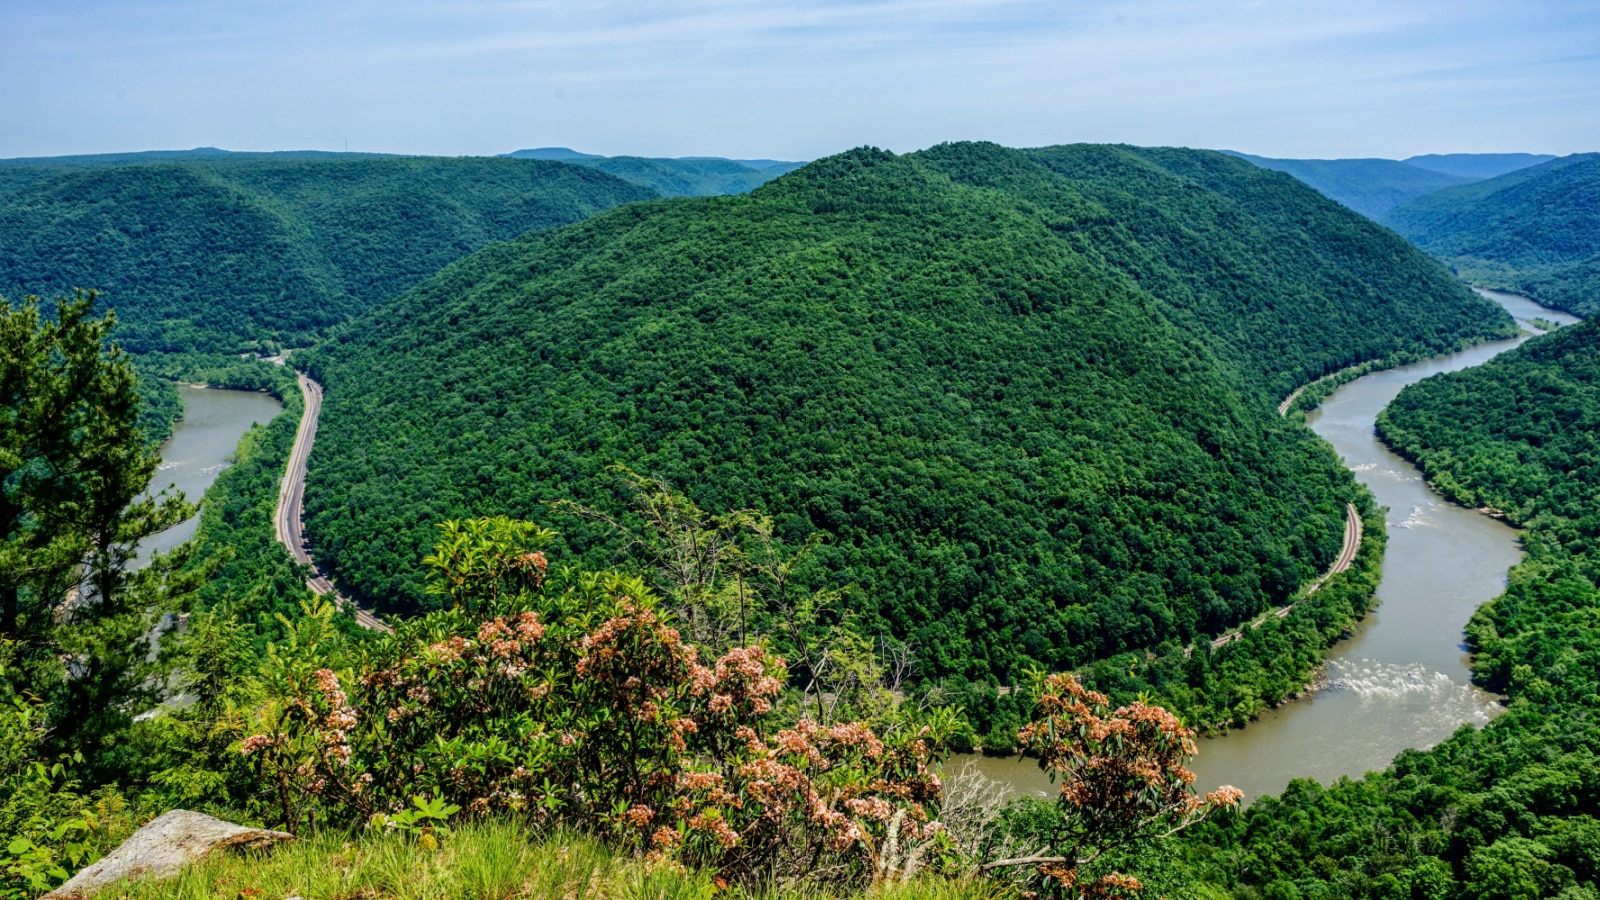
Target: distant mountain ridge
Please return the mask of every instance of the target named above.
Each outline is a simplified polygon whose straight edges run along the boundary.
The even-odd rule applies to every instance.
[[[618,205],[658,197],[657,192],[592,169],[549,161],[472,158],[395,157],[295,152],[284,154],[235,154],[207,149],[79,158],[77,162],[0,166],[0,294],[16,301],[27,293],[49,296],[81,287],[103,289],[102,302],[119,313],[119,340],[132,351],[238,351],[273,344],[304,345],[340,322],[414,285],[464,254],[529,231],[570,223]]]
[[[0,167],[75,166],[123,165],[156,162],[183,162],[187,161],[260,157],[278,159],[343,157],[353,158],[402,156],[398,154],[363,152],[310,150],[264,151],[232,151],[211,147],[200,147],[187,150],[159,150],[93,154],[81,154],[45,157],[26,157],[0,158]]]
[[[1377,219],[1396,206],[1440,189],[1470,183],[1473,179],[1424,169],[1398,161],[1383,159],[1274,159],[1232,151],[1223,151],[1261,167],[1290,174],[1332,199],[1370,218]]]
[[[1330,198],[1370,218],[1379,219],[1396,207],[1436,191],[1466,184],[1551,160],[1552,156],[1521,153],[1503,154],[1434,154],[1399,160],[1375,158],[1349,159],[1288,159],[1270,158],[1229,150],[1223,152],[1249,161],[1261,167],[1285,172],[1294,176]]]
[[[1432,193],[1391,210],[1381,221],[1430,254],[1450,265],[1462,277],[1481,286],[1520,292],[1540,301],[1587,317],[1600,311],[1600,154],[1589,153],[1564,157],[1481,181]]]
[[[1475,179],[1493,178],[1516,170],[1542,164],[1557,159],[1555,155],[1522,153],[1478,154],[1457,153],[1453,154],[1429,154],[1410,157],[1402,161],[1408,165],[1437,172]]]
[[[663,158],[624,156],[609,157],[585,153],[564,147],[545,147],[515,151],[501,156],[513,158],[551,160],[591,167],[650,188],[666,196],[709,196],[745,193],[773,179],[803,166],[805,162],[764,159],[737,160],[719,157],[701,157]]]

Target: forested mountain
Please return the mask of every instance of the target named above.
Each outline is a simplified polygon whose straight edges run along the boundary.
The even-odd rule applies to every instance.
[[[1261,167],[1291,174],[1328,197],[1370,218],[1378,219],[1396,206],[1443,188],[1471,183],[1480,177],[1449,173],[1388,159],[1275,159],[1228,151]]]
[[[570,549],[606,561],[618,548],[602,529],[541,507],[567,497],[616,511],[615,462],[668,479],[712,511],[750,505],[774,513],[780,537],[826,533],[811,580],[841,586],[862,630],[911,639],[927,674],[1010,675],[1030,659],[1059,669],[1113,651],[1210,634],[1285,598],[1336,554],[1354,481],[1312,434],[1275,414],[1275,401],[1293,385],[1364,358],[1440,350],[1511,329],[1510,319],[1401,240],[1286,177],[1213,152],[1075,146],[1026,151],[963,143],[902,157],[864,149],[819,161],[743,196],[636,203],[572,226],[488,247],[355,323],[305,358],[327,393],[307,497],[310,537],[350,588],[402,611],[429,605],[416,575],[436,521],[468,512],[543,518],[567,533]]]
[[[799,167],[805,163],[773,160],[735,160],[713,157],[655,158],[628,156],[608,157],[561,148],[539,148],[530,150],[521,150],[505,155],[514,158],[557,160],[597,169],[652,189],[665,196],[708,196],[743,193]]]
[[[1562,158],[1471,185],[1440,191],[1394,209],[1383,218],[1384,223],[1456,270],[1462,277],[1481,286],[1515,291],[1583,316],[1600,310],[1600,154],[1582,154]]]
[[[1481,334],[1489,321],[1496,337],[1514,334],[1509,318],[1494,304],[1477,297],[1392,234],[1306,190],[1300,182],[1207,151],[1080,144],[1015,152],[987,144],[956,144],[933,148],[914,157],[961,183],[1003,190],[1076,248],[1093,252],[1163,303],[1167,314],[1187,329],[1203,335],[1255,385],[1278,398],[1299,385],[1352,364],[1407,353],[1456,350],[1465,334]]]
[[[1387,771],[1326,787],[1299,780],[1280,798],[1261,801],[1227,827],[1213,829],[1197,842],[1197,879],[1259,890],[1263,896],[1571,898],[1594,897],[1600,877],[1600,689],[1600,543],[1600,324],[1589,321],[1531,341],[1481,366],[1424,380],[1403,390],[1378,421],[1387,444],[1423,467],[1433,485],[1461,503],[1494,507],[1523,527],[1528,558],[1510,571],[1506,593],[1480,609],[1467,628],[1476,681],[1509,697],[1509,710],[1481,730],[1465,728],[1435,749],[1406,751]]]
[[[103,303],[118,310],[122,345],[136,351],[235,350],[260,347],[265,342],[303,346],[326,329],[418,283],[452,260],[525,231],[567,224],[614,206],[656,196],[655,192],[599,172],[560,163],[524,160],[247,154],[203,155],[178,162],[127,165],[99,158],[0,168],[0,241],[0,296],[50,295],[81,287],[100,288]]]
[[[395,154],[382,154],[309,150],[260,152],[238,152],[209,147],[187,150],[165,150],[41,157],[0,158],[0,197],[18,188],[62,174],[63,170],[111,167],[153,163],[181,163],[229,160],[281,161],[300,159],[330,160],[335,159],[353,160],[376,158],[394,158]]]

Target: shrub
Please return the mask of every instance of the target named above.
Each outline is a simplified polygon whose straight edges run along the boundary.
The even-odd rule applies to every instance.
[[[363,820],[385,822],[423,798],[458,805],[467,818],[512,812],[537,823],[576,825],[661,860],[714,869],[726,878],[751,878],[757,873],[805,874],[825,865],[840,880],[908,877],[938,842],[939,781],[929,767],[954,715],[878,733],[858,722],[824,726],[805,719],[784,728],[774,703],[786,685],[785,663],[762,646],[738,647],[707,663],[670,623],[654,592],[637,577],[549,569],[541,551],[551,533],[505,519],[446,524],[439,552],[430,558],[433,582],[452,598],[453,608],[401,623],[393,634],[344,649],[323,608],[290,625],[290,640],[272,653],[268,676],[274,699],[262,710],[259,730],[239,745],[261,773],[265,803],[291,830]]]

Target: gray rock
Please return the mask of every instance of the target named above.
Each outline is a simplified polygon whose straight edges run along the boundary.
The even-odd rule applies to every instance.
[[[185,810],[173,810],[148,823],[107,856],[80,871],[60,887],[45,896],[42,900],[73,900],[85,897],[111,883],[127,879],[168,877],[175,874],[184,866],[214,851],[238,848],[259,848],[294,839],[292,835],[283,832],[242,827],[204,814]]]

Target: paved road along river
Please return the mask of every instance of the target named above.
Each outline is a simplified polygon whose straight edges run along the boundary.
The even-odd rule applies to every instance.
[[[1405,386],[1434,374],[1477,366],[1526,339],[1483,345],[1457,354],[1366,376],[1341,388],[1307,418],[1311,427],[1335,447],[1346,463],[1387,508],[1388,542],[1378,608],[1330,656],[1327,687],[1307,699],[1270,711],[1244,729],[1202,742],[1194,766],[1202,791],[1227,782],[1242,788],[1248,798],[1280,792],[1292,777],[1311,777],[1324,782],[1384,767],[1401,749],[1431,747],[1464,723],[1485,724],[1499,709],[1497,699],[1471,686],[1462,629],[1476,607],[1502,592],[1507,570],[1521,558],[1516,532],[1501,522],[1447,502],[1427,488],[1418,470],[1383,447],[1372,430],[1376,416]],[[1032,761],[985,759],[979,763],[986,773],[1028,791],[1050,791],[1049,783]],[[1570,325],[1577,319],[1511,295],[1483,292],[1503,305],[1528,328],[1531,316]]]

